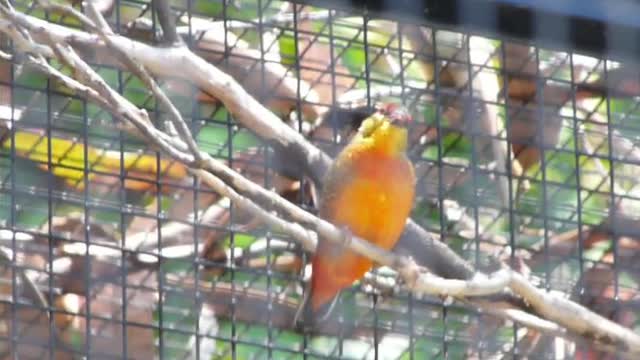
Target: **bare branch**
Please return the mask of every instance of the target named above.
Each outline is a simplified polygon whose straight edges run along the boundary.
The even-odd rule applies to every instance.
[[[501,292],[509,283],[511,274],[509,270],[504,269],[488,276],[479,273],[472,279],[467,281],[451,279],[444,279],[428,273],[419,274],[420,277],[411,288],[418,293],[425,293],[433,295],[445,295],[458,297],[479,296],[495,294]]]
[[[624,350],[636,353],[640,353],[640,336],[626,328],[597,314],[578,304],[560,296],[557,292],[545,292],[533,286],[520,274],[512,272],[510,287],[527,301],[540,314],[548,319],[562,324],[573,331],[588,338],[592,338],[598,342],[607,343],[620,347]]]
[[[297,223],[288,222],[269,212],[263,209],[247,198],[242,196],[224,182],[207,171],[203,170],[191,170],[195,175],[217,192],[231,199],[234,204],[260,218],[262,221],[271,226],[277,231],[281,231],[291,236],[301,243],[306,250],[314,251],[316,246],[317,240],[315,233],[306,229]]]

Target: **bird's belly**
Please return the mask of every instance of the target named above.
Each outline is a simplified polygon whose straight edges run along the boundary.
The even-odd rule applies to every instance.
[[[400,157],[391,159],[367,153],[352,162],[349,171],[338,172],[344,177],[340,179],[333,178],[327,185],[320,210],[320,215],[334,224],[346,228],[354,235],[386,249],[392,249],[399,238],[411,209],[414,195],[415,177],[410,163],[406,158]],[[372,261],[338,245],[321,240],[313,261],[313,276],[312,280],[313,304],[315,309],[328,301],[341,289],[351,285],[356,280],[362,277],[373,265]]]
[[[372,179],[368,177],[355,178],[351,186],[352,190],[344,192],[344,196],[334,208],[337,209],[333,222],[338,225],[346,226],[355,235],[372,242],[379,246],[388,249],[394,246],[403,228],[411,208],[413,197],[413,184],[389,176],[383,179]]]

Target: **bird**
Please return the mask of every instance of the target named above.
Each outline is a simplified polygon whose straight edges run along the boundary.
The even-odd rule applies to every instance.
[[[416,181],[413,166],[406,154],[408,134],[407,128],[411,118],[407,111],[396,104],[387,104],[365,119],[348,145],[339,153],[325,176],[319,202],[319,216],[356,236],[388,250],[392,249],[399,239],[412,208]],[[331,304],[341,290],[350,286],[357,280],[363,277],[374,265],[371,260],[337,244],[320,239],[312,261],[312,271],[307,316],[315,316],[323,306]]]

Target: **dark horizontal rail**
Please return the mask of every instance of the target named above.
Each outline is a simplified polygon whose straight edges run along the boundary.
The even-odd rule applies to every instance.
[[[605,1],[583,0],[293,0],[294,2],[326,8],[355,11],[377,17],[399,20],[405,20],[425,24],[432,24],[471,32],[490,37],[496,37],[529,42],[545,47],[563,51],[573,51],[587,55],[610,58],[615,60],[636,61],[640,60],[640,2],[632,0],[609,0]]]

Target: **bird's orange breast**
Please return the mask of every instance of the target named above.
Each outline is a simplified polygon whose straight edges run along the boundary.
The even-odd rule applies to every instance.
[[[346,153],[347,158],[339,159],[334,170],[329,176],[337,177],[328,180],[325,186],[319,215],[336,225],[346,227],[355,235],[386,249],[392,249],[398,240],[411,209],[414,195],[415,179],[412,165],[403,153],[391,156],[372,151]],[[356,280],[361,278],[374,265],[370,260],[342,247],[321,240],[313,260],[312,297],[312,308],[316,310],[331,299],[342,289],[349,286]]]

